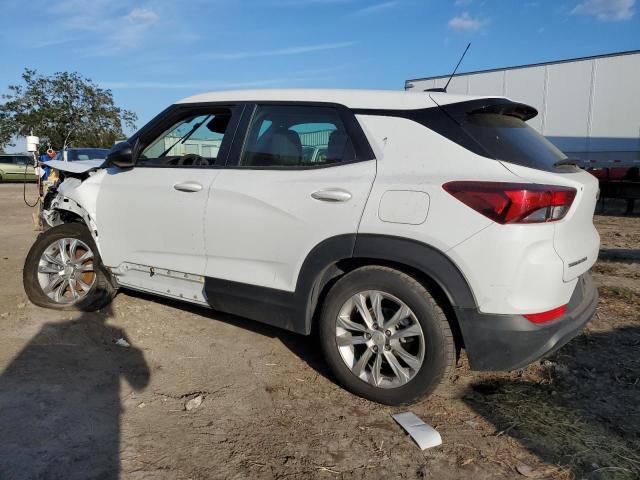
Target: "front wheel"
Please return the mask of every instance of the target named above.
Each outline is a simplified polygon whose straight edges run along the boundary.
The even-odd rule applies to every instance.
[[[452,333],[443,311],[422,284],[404,273],[387,267],[371,266],[360,268],[349,273],[336,282],[326,297],[320,321],[319,332],[323,351],[328,364],[338,381],[349,391],[363,397],[383,404],[398,405],[409,404],[433,392],[439,384],[448,378],[455,361],[455,350]]]
[[[115,294],[115,290],[102,263],[94,241],[86,227],[79,223],[70,223],[53,227],[40,234],[27,255],[23,271],[23,282],[26,293],[31,302],[41,307],[65,310],[75,310],[92,311],[97,310],[109,303]]]

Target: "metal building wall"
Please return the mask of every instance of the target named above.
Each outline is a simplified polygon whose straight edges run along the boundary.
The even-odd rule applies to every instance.
[[[539,115],[529,123],[547,137],[566,153],[585,162],[604,163],[617,160],[623,162],[640,162],[640,51],[544,64],[456,75],[447,89],[451,93],[505,96],[511,99],[532,105],[539,111]],[[405,88],[417,91],[444,86],[448,77],[407,80]]]

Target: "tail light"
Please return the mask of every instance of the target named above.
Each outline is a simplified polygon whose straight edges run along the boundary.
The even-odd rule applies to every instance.
[[[569,187],[523,183],[488,182],[474,181],[455,181],[442,185],[446,191],[471,208],[500,224],[525,223],[538,223],[556,221],[561,219],[567,214],[576,195],[576,189]]]

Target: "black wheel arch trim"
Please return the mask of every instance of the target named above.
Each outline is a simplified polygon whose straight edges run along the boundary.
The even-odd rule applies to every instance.
[[[462,308],[477,308],[477,303],[468,282],[456,264],[442,251],[432,246],[415,240],[399,237],[375,234],[358,234],[353,258],[371,258],[377,260],[384,260],[405,265],[419,271],[431,279],[443,290],[452,306]]]
[[[294,292],[209,277],[205,279],[205,293],[211,307],[217,310],[245,317],[306,335],[311,333],[313,320],[320,296],[328,283],[345,272],[339,267],[340,262],[351,260],[369,263],[386,262],[406,266],[427,276],[441,288],[454,308],[477,308],[471,288],[456,264],[442,251],[421,242],[400,237],[374,234],[345,234],[326,239],[313,248],[304,261],[300,271]]]

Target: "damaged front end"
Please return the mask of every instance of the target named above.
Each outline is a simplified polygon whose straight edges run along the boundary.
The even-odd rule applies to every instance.
[[[44,197],[41,212],[43,227],[45,229],[65,223],[76,222],[84,223],[89,229],[97,243],[97,229],[95,223],[95,209],[97,193],[99,186],[99,180],[105,172],[101,168],[105,161],[81,161],[75,162],[51,161],[44,164],[56,170],[59,176],[58,180],[50,186]]]

